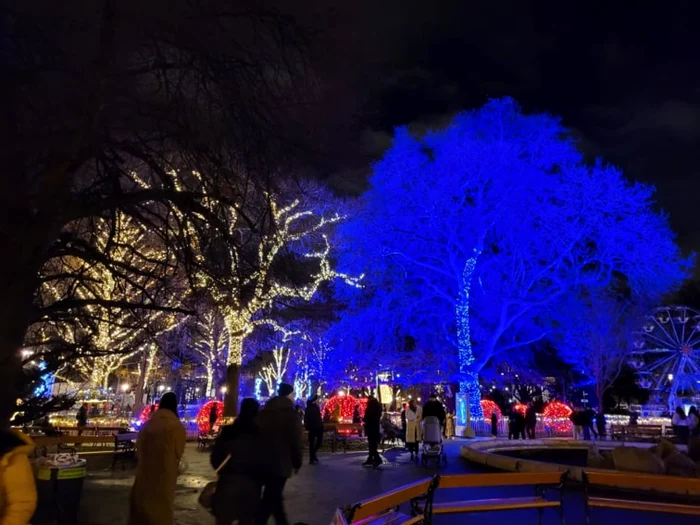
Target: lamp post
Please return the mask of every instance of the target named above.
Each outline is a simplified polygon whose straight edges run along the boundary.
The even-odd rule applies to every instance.
[[[124,407],[124,400],[125,396],[129,390],[131,386],[127,383],[123,383],[121,386],[122,395],[121,398],[121,411],[123,411]]]

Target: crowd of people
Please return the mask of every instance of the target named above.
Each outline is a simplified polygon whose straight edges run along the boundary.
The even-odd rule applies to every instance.
[[[218,473],[216,489],[211,502],[217,525],[229,525],[233,523],[265,525],[272,515],[278,525],[288,525],[283,502],[283,493],[286,481],[301,469],[303,449],[302,424],[293,402],[293,386],[282,383],[278,389],[278,395],[268,401],[262,410],[256,400],[248,398],[241,403],[240,412],[233,424],[222,426],[211,455],[211,464]],[[175,486],[185,445],[185,429],[177,415],[177,400],[174,393],[166,393],[162,397],[158,408],[139,433],[137,444],[138,464],[131,496],[129,524],[134,525],[154,525],[174,522],[174,498]],[[308,411],[309,428],[315,428],[314,410]],[[311,464],[317,461],[314,447]]]

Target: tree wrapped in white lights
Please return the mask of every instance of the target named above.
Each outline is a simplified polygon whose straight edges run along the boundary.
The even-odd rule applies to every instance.
[[[350,366],[372,362],[410,375],[423,370],[422,380],[434,382],[459,381],[458,421],[465,425],[467,404],[472,414],[481,415],[479,373],[489,361],[518,351],[551,336],[556,329],[551,310],[561,298],[581,291],[623,286],[633,294],[656,296],[669,291],[684,278],[687,266],[678,249],[665,217],[653,210],[652,188],[627,181],[617,169],[599,164],[587,166],[557,119],[544,115],[524,115],[511,99],[490,101],[484,108],[457,116],[447,128],[416,137],[404,129],[397,130],[392,146],[375,168],[360,211],[342,230],[347,247],[341,268],[353,272],[367,271],[366,292],[345,294],[351,308],[334,331]]]
[[[338,279],[351,286],[358,286],[359,279],[335,270],[330,239],[334,228],[344,217],[336,211],[326,211],[333,208],[333,200],[329,194],[314,185],[297,185],[294,190],[291,184],[282,191],[260,190],[249,186],[242,192],[251,203],[249,207],[217,206],[215,210],[229,229],[223,241],[209,247],[215,264],[209,263],[211,270],[200,274],[200,285],[210,293],[224,320],[229,340],[227,364],[230,368],[227,374],[227,416],[236,410],[238,387],[238,368],[243,362],[245,341],[259,325],[283,332],[285,328],[277,322],[274,312],[292,305],[312,301],[322,285]],[[237,242],[226,242],[227,238]]]
[[[230,339],[228,330],[221,315],[215,306],[208,305],[198,313],[196,321],[196,334],[193,348],[206,372],[206,378],[205,397],[215,397],[215,374],[216,370],[225,367]]]
[[[95,219],[86,224],[76,223],[71,231],[76,237],[75,243],[88,245],[91,252],[98,252],[109,264],[87,260],[80,256],[79,250],[54,258],[42,271],[44,282],[41,291],[43,301],[51,308],[57,305],[71,312],[69,316],[61,316],[37,323],[29,335],[34,345],[47,344],[59,339],[70,345],[82,345],[82,350],[65,366],[79,372],[93,387],[106,389],[111,375],[144,348],[146,343],[176,325],[178,318],[168,307],[177,305],[173,288],[164,288],[163,274],[176,266],[171,254],[144,227],[125,215],[117,214],[111,220]],[[138,308],[140,304],[159,303],[159,309]],[[137,274],[120,272],[119,268],[137,268]]]
[[[288,368],[290,357],[290,351],[288,348],[277,346],[270,352],[271,356],[270,362],[264,365],[261,371],[260,376],[266,384],[269,397],[275,397],[278,385],[284,380]]]

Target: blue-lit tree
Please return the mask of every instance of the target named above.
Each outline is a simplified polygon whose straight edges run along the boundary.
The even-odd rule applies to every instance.
[[[606,288],[622,277],[632,291],[643,290],[655,294],[667,291],[682,279],[685,267],[665,218],[652,210],[652,188],[627,181],[617,169],[599,164],[587,166],[557,119],[546,115],[524,115],[511,99],[491,100],[483,109],[458,115],[446,129],[413,137],[406,128],[397,129],[392,146],[374,168],[369,190],[363,195],[360,211],[343,228],[347,252],[342,260],[343,271],[365,272],[365,289],[345,297],[351,305],[334,331],[334,340],[343,345],[351,362],[423,372],[433,381],[458,380],[463,398],[467,395],[472,414],[481,415],[478,373],[487,363],[550,336],[556,328],[550,313],[558,300],[583,288]]]
[[[649,298],[642,292],[632,299],[608,290],[591,293],[572,294],[559,302],[556,311],[557,334],[553,341],[556,346],[560,356],[593,384],[599,408],[604,409],[604,394],[619,376],[632,348],[633,334],[638,331],[650,309],[647,301],[659,298]]]

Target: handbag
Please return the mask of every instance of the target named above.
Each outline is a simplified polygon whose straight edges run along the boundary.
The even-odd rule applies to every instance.
[[[216,491],[217,485],[217,481],[212,481],[207,484],[203,489],[198,498],[198,503],[205,509],[211,513],[212,507],[213,497]],[[231,458],[230,453],[222,462],[219,466],[215,471],[216,476],[224,466],[228,463]]]

